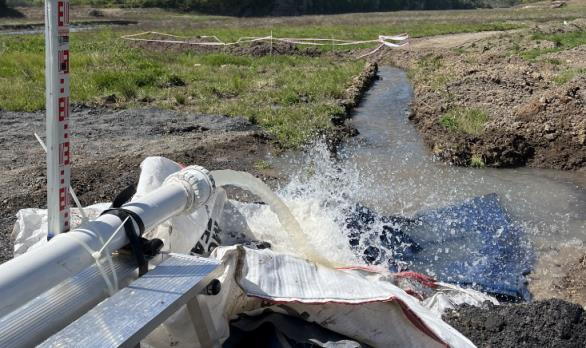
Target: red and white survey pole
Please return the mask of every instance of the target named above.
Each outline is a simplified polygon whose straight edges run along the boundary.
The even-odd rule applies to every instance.
[[[46,93],[46,134],[47,156],[47,189],[48,229],[49,237],[70,230],[70,223],[69,196],[68,192],[70,181],[70,160],[71,156],[69,130],[69,23],[69,0],[45,0],[45,61]]]

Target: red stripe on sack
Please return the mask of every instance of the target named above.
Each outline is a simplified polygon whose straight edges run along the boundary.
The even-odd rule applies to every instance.
[[[437,285],[435,279],[426,275],[421,274],[416,272],[409,271],[407,272],[403,272],[395,273],[394,276],[398,278],[404,278],[413,280],[417,281],[423,285],[424,285],[431,288],[437,288]]]

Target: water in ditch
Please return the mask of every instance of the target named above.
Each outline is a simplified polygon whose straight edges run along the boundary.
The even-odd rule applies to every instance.
[[[278,194],[290,208],[309,242],[319,248],[323,256],[337,263],[358,263],[364,260],[350,256],[364,252],[348,245],[347,215],[359,203],[382,215],[408,217],[422,211],[446,207],[478,196],[495,193],[515,224],[526,232],[527,241],[538,257],[548,254],[549,262],[556,263],[556,258],[568,259],[570,251],[577,253],[583,252],[582,244],[586,239],[586,177],[585,173],[526,168],[516,169],[478,169],[454,167],[434,160],[407,117],[412,96],[411,86],[404,71],[390,67],[381,67],[379,74],[381,79],[377,80],[355,112],[352,122],[361,134],[344,145],[340,153],[341,160],[332,159],[325,146],[319,143],[304,152],[273,159],[272,164],[291,178],[290,182],[279,190]],[[247,216],[250,227],[262,238],[270,241],[277,234],[278,222],[267,209],[258,208]],[[375,237],[364,233],[360,245],[376,245],[381,242]],[[545,283],[549,283],[547,275],[543,275]]]

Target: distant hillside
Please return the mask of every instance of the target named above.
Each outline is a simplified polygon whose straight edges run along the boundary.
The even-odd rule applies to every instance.
[[[284,16],[310,14],[329,14],[359,12],[392,11],[403,10],[431,10],[505,7],[536,0],[69,0],[73,4],[80,4],[96,6],[117,7],[156,7],[177,9],[185,11],[197,11],[210,14],[240,16]],[[10,6],[35,5],[42,5],[44,0],[0,0],[0,8],[5,1]]]

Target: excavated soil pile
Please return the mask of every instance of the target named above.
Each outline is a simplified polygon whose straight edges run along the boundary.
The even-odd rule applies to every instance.
[[[258,57],[273,55],[298,55],[316,57],[323,55],[325,51],[319,49],[313,46],[307,47],[300,46],[286,42],[275,41],[272,43],[265,41],[258,41],[227,46],[215,45],[201,45],[197,43],[214,42],[213,40],[205,38],[197,38],[187,39],[153,35],[148,37],[149,40],[158,40],[156,41],[129,41],[133,46],[159,51],[189,52],[206,53],[214,53],[219,52],[231,54]]]
[[[522,32],[506,33],[455,48],[443,48],[439,45],[425,46],[412,51],[394,51],[383,59],[408,69],[414,85],[414,98],[411,119],[427,144],[438,157],[457,165],[478,165],[479,159],[484,166],[505,167],[529,166],[558,169],[580,169],[586,167],[586,78],[583,74],[567,75],[571,71],[586,68],[583,57],[583,46],[567,50],[558,49],[555,42],[544,40],[533,40],[534,35],[564,34],[586,30],[586,20],[576,20],[566,26],[556,26],[546,25]],[[486,120],[479,120],[480,128],[472,131],[452,125],[450,119],[455,112],[463,114],[476,113],[484,116]],[[528,52],[557,50],[561,51],[541,55],[534,59],[523,57]]]
[[[512,304],[497,306],[489,304],[485,308],[481,308],[465,305],[444,315],[443,319],[466,336],[479,347],[558,347],[562,348],[583,347],[586,341],[586,315],[582,306],[557,299],[553,299],[527,304]]]

